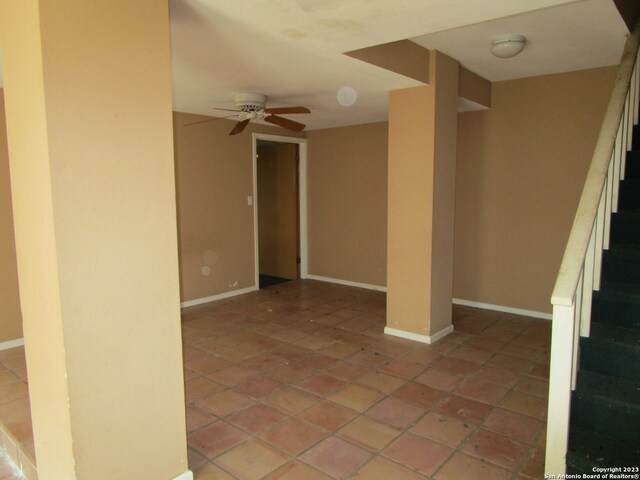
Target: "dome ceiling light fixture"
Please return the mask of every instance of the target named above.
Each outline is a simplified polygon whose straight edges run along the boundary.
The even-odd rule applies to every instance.
[[[510,58],[519,54],[524,48],[526,39],[523,35],[517,34],[509,34],[505,35],[500,35],[493,38],[491,43],[492,43],[491,51],[493,55],[502,58]]]

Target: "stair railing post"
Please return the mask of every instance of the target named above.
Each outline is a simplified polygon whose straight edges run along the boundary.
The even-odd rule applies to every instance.
[[[570,306],[553,305],[553,312],[551,355],[551,364],[555,367],[550,371],[546,450],[545,463],[545,474],[550,475],[557,475],[566,473],[566,456],[568,441],[571,394],[571,389],[574,341],[573,336],[575,329],[575,313],[576,307],[575,303]]]

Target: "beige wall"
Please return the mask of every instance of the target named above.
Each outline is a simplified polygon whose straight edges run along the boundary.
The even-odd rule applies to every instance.
[[[20,310],[15,245],[10,182],[6,132],[4,101],[4,91],[0,88],[0,343],[22,337],[22,316]]]
[[[590,70],[494,83],[491,110],[459,114],[458,128],[458,156],[456,190],[454,297],[474,301],[550,313],[550,297],[593,149],[615,75],[615,67]]]
[[[265,133],[293,137],[305,136],[281,128],[250,124],[243,133],[232,136],[227,135],[235,123],[229,120],[221,119],[186,125],[208,119],[206,117],[182,113],[174,113],[174,141],[179,233],[181,301],[195,300],[254,286],[255,282],[254,230],[253,207],[247,205],[247,196],[253,195],[252,132]]]
[[[307,133],[308,143],[308,214],[309,274],[382,286],[386,285],[386,243],[387,187],[387,122],[311,131]]]

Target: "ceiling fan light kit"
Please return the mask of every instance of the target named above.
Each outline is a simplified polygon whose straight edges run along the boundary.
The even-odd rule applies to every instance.
[[[494,56],[501,58],[511,58],[521,53],[525,46],[526,39],[523,35],[517,34],[508,34],[506,35],[500,35],[493,38],[492,43],[491,51]]]
[[[304,124],[282,117],[276,114],[295,114],[310,113],[309,109],[303,106],[289,107],[285,107],[265,108],[267,99],[266,95],[258,93],[236,93],[234,96],[236,110],[222,109],[218,110],[232,111],[237,112],[235,115],[238,121],[229,134],[234,135],[241,133],[252,120],[261,120],[296,132],[301,131],[305,128]]]

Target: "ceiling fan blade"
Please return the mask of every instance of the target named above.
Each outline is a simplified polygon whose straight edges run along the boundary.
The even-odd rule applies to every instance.
[[[307,113],[311,113],[309,109],[305,107],[301,106],[295,107],[284,107],[268,108],[264,109],[264,113],[279,114],[292,114]]]
[[[270,115],[266,117],[263,120],[269,123],[280,126],[287,129],[294,131],[301,131],[305,128],[304,124],[290,120],[286,118],[275,115]]]
[[[241,121],[236,124],[229,134],[230,136],[238,134],[242,132],[250,122],[250,118],[245,120]]]
[[[237,109],[233,109],[219,108],[215,107],[212,109],[224,111],[236,112],[240,112],[242,111]]]

